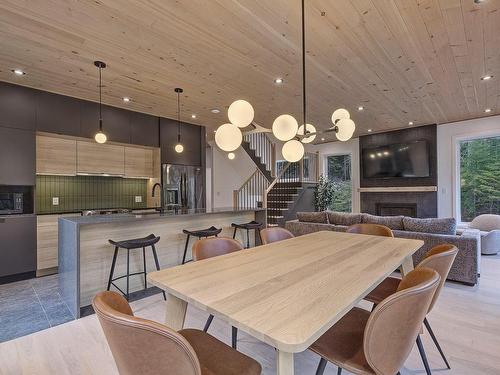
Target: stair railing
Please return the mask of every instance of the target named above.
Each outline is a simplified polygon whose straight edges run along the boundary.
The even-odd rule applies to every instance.
[[[279,173],[277,177],[271,182],[267,188],[264,195],[263,207],[268,208],[267,203],[268,199],[268,195],[275,186],[279,181],[284,182],[289,180],[289,177],[290,173],[289,168],[295,163],[292,163],[288,162]]]
[[[304,157],[298,162],[300,171],[299,176],[301,182],[318,182],[320,173],[319,170],[319,152],[305,152]]]
[[[260,206],[265,207],[263,202],[265,198],[265,194],[269,185],[269,182],[262,172],[257,167],[255,172],[245,181],[239,189],[233,191],[233,207],[236,209],[250,209],[257,208]]]
[[[249,133],[244,135],[244,140],[250,144],[250,148],[255,151],[256,156],[260,157],[261,161],[266,167],[267,170],[270,171],[272,176],[276,176],[275,169],[276,160],[275,153],[275,146],[274,144],[265,133]]]

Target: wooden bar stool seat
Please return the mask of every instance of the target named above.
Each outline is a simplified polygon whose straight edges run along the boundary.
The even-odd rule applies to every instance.
[[[260,232],[260,228],[262,228],[263,224],[259,222],[252,220],[251,222],[239,224],[235,223],[232,223],[231,226],[234,227],[233,239],[235,239],[236,235],[238,229],[241,229],[246,230],[247,243],[246,248],[250,248],[249,234],[250,230],[259,230],[259,234]]]
[[[221,233],[222,229],[223,228],[217,228],[213,226],[210,227],[205,229],[197,230],[189,230],[183,229],[183,233],[187,235],[184,251],[183,255],[182,264],[186,264],[186,257],[189,244],[189,241],[191,236],[198,237],[198,239],[206,238],[215,236],[216,237]],[[190,259],[188,262],[191,261]]]
[[[115,247],[111,268],[108,281],[107,290],[109,291],[112,285],[122,293],[128,301],[129,299],[129,280],[130,276],[139,275],[144,275],[144,289],[147,289],[147,278],[145,247],[151,247],[155,263],[156,270],[160,270],[160,267],[155,245],[161,238],[154,235],[154,233],[142,238],[137,238],[119,241],[115,241],[110,239],[107,241]],[[126,274],[115,278],[113,277],[116,264],[117,255],[120,248],[127,250],[127,270]],[[130,273],[130,251],[142,248],[143,256],[143,271],[139,272]],[[126,278],[126,292],[125,292],[113,282],[124,278]],[[162,292],[165,300],[166,298],[165,292]]]

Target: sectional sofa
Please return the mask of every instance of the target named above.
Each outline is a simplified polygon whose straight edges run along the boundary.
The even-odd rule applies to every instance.
[[[324,230],[344,232],[351,224],[366,223],[382,224],[392,229],[395,237],[424,240],[425,245],[414,254],[414,263],[418,264],[423,258],[427,251],[437,244],[449,243],[458,247],[459,251],[449,274],[448,280],[456,281],[472,286],[477,284],[480,271],[480,234],[478,230],[471,229],[463,231],[460,235],[456,235],[456,221],[452,218],[440,218],[420,219],[401,216],[390,216],[384,217],[367,214],[347,213],[326,211],[322,212],[305,212],[297,213],[297,219],[286,222],[285,227],[296,236]]]

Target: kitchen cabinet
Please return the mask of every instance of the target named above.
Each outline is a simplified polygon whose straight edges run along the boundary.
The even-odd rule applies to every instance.
[[[0,127],[0,185],[27,185],[31,186],[35,185],[35,135],[34,131]]]
[[[101,174],[118,175],[123,176],[125,173],[124,167],[125,157],[125,146],[106,144],[100,144],[90,141],[77,141],[77,173]]]
[[[4,82],[0,82],[0,126],[29,130],[35,130],[36,120],[36,94],[38,91],[25,87],[11,84]]]
[[[72,175],[76,175],[77,169],[77,142],[76,140],[37,135],[36,140],[36,174],[51,174]]]
[[[22,216],[6,216],[0,217],[0,237],[2,241],[0,249],[0,277],[4,277],[20,274],[35,273],[36,268],[36,219],[35,215]]]
[[[79,136],[80,130],[81,106],[82,101],[78,99],[41,91],[37,94],[37,117],[36,130],[40,131],[65,135]]]
[[[130,112],[130,143],[136,145],[140,145],[154,147],[159,147],[159,118],[154,116],[141,113],[137,112]]]
[[[148,149],[133,147],[125,147],[125,177],[144,177],[153,178],[153,149]]]

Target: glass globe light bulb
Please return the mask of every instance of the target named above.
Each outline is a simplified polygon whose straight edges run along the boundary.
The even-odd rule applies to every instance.
[[[229,152],[231,153],[228,153],[228,159],[230,160],[234,160],[235,158],[235,154],[233,152]]]
[[[215,136],[215,141],[217,145],[220,149],[224,151],[229,152],[236,150],[241,144],[243,139],[242,133],[238,127],[230,123],[221,125],[216,131]]]
[[[306,130],[308,134],[311,133],[316,133],[316,128],[312,125],[307,123],[305,128],[304,125],[299,126],[297,134],[300,135],[306,135]],[[313,142],[316,137],[316,134],[311,134],[311,135],[303,137],[301,140],[302,143],[309,143]]]
[[[251,124],[254,118],[254,110],[251,104],[244,100],[236,100],[229,106],[228,113],[228,117],[230,122],[238,127],[242,128],[246,127]]]
[[[300,141],[296,140],[290,140],[285,143],[282,148],[282,154],[285,160],[289,161],[290,162],[296,162],[300,160],[304,155],[305,150],[303,145]]]
[[[272,127],[272,131],[274,135],[278,140],[285,141],[291,140],[297,133],[298,129],[298,122],[293,116],[286,114],[277,117],[274,121]]]
[[[336,125],[336,137],[341,141],[345,141],[349,140],[352,136],[355,130],[355,122],[350,119],[345,118],[340,120],[339,120]]]
[[[331,120],[334,125],[336,125],[337,121],[341,120],[342,119],[348,119],[350,118],[350,114],[346,109],[340,108],[336,110],[335,110],[332,115]]]
[[[96,133],[94,138],[97,143],[104,144],[107,140],[107,136],[101,131],[100,131]]]
[[[174,147],[174,148],[177,153],[182,153],[184,149],[183,145],[179,143]]]

